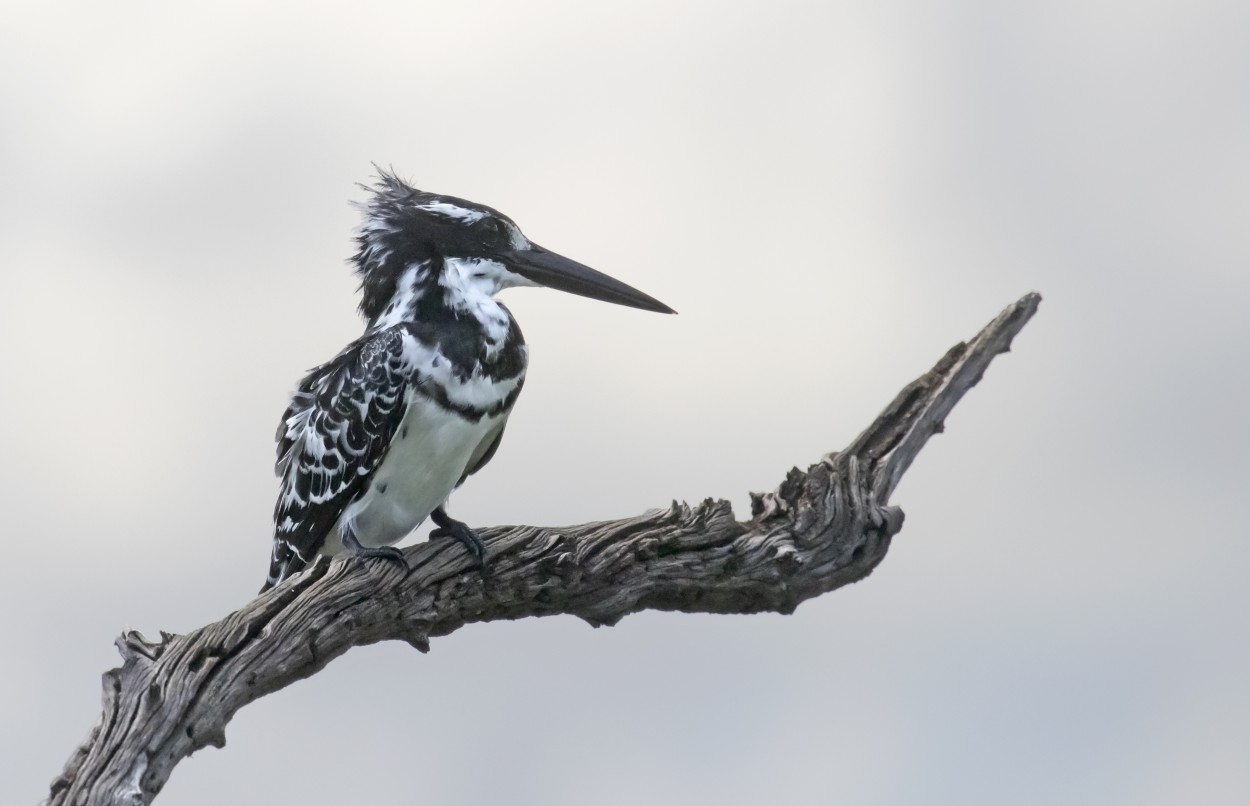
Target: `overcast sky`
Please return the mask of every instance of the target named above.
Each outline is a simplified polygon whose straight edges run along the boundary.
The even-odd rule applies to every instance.
[[[247,603],[266,573],[274,492],[272,434],[294,382],[361,332],[348,257],[358,189],[378,161],[426,188],[485,202],[511,215],[531,238],[640,287],[681,311],[666,318],[536,289],[505,294],[531,345],[531,373],[496,460],[453,498],[452,513],[472,524],[572,524],[715,495],[747,516],[747,496],[848,442],[902,386],[1025,291],[1043,292],[1042,310],[920,457],[894,497],[908,518],[884,564],[866,581],[803,605],[793,616],[638,615],[599,631],[569,617],[466,627],[420,655],[405,644],[357,648],[314,677],[245,708],[227,728],[228,745],[182,762],[160,804],[375,803],[1034,805],[1250,803],[1250,469],[1250,5],[1237,1],[841,2],[36,3],[10,0],[0,12],[0,480],[9,550],[0,585],[7,660],[0,667],[0,801],[36,802],[99,715],[100,674],[119,660],[110,642],[122,629],[188,631]]]

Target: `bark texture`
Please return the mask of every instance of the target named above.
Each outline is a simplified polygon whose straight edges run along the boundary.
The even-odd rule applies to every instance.
[[[103,674],[103,717],[51,785],[50,804],[148,804],[159,793],[177,763],[201,747],[225,745],[225,725],[245,704],[315,673],[352,647],[396,638],[427,652],[430,640],[473,622],[563,614],[575,615],[596,626],[614,624],[628,614],[647,609],[715,613],[792,612],[799,603],[865,577],[881,562],[904,520],[901,510],[887,503],[895,487],[930,436],[941,431],[945,417],[1035,312],[1041,297],[1031,293],[1003,311],[970,342],[956,345],[927,373],[907,386],[851,445],[802,471],[793,468],[775,492],[752,495],[751,520],[737,522],[728,502],[708,500],[694,507],[679,502],[626,519],[562,527],[505,526],[481,530],[491,561],[488,573],[479,573],[460,544],[444,540],[406,548],[409,572],[385,561],[321,561],[217,622],[183,635],[164,633],[154,642],[133,631],[117,638],[123,665]]]

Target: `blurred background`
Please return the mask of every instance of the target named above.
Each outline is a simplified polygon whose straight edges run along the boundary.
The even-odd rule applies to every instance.
[[[0,482],[7,547],[0,594],[7,648],[0,672],[0,800],[34,803],[99,716],[100,674],[119,661],[111,641],[124,629],[188,631],[247,603],[265,576],[274,494],[272,434],[295,380],[361,332],[348,258],[360,189],[378,161],[426,188],[486,202],[513,216],[532,238],[638,286],[681,311],[665,318],[543,290],[505,294],[531,345],[531,373],[498,458],[453,499],[453,513],[472,524],[564,524],[629,515],[679,499],[728,498],[746,518],[747,497],[848,442],[909,381],[1026,291],[1045,294],[1040,314],[954,413],[897,490],[908,520],[886,561],[867,581],[803,605],[793,616],[719,617],[646,613],[597,631],[570,617],[466,627],[421,655],[398,643],[356,649],[317,675],[240,711],[223,750],[205,750],[177,767],[160,804],[380,803],[1207,804],[1250,803],[1250,521],[1246,508],[1250,397],[1250,4],[1215,0],[1035,2],[789,2],[39,3],[10,0],[0,12]]]

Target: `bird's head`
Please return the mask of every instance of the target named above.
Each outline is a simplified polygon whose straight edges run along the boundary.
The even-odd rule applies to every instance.
[[[419,272],[423,287],[461,294],[482,294],[489,296],[512,286],[543,286],[609,302],[656,312],[673,313],[672,309],[657,300],[609,276],[530,242],[510,218],[487,206],[453,197],[416,190],[390,172],[380,169],[374,187],[363,186],[371,195],[360,207],[364,218],[357,235],[358,250],[353,259],[361,282],[361,314],[373,322],[392,301],[406,272]]]

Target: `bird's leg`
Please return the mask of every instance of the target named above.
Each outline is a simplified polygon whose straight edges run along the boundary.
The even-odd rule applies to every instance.
[[[341,543],[346,552],[354,557],[362,559],[378,558],[399,563],[407,571],[408,566],[403,554],[400,550],[392,546],[372,547],[366,547],[361,544],[350,524],[344,523],[340,530]]]
[[[432,511],[431,517],[438,528],[431,531],[430,537],[435,538],[451,537],[463,544],[481,567],[485,567],[485,547],[478,535],[464,523],[453,518],[447,514],[443,506],[439,506]]]

